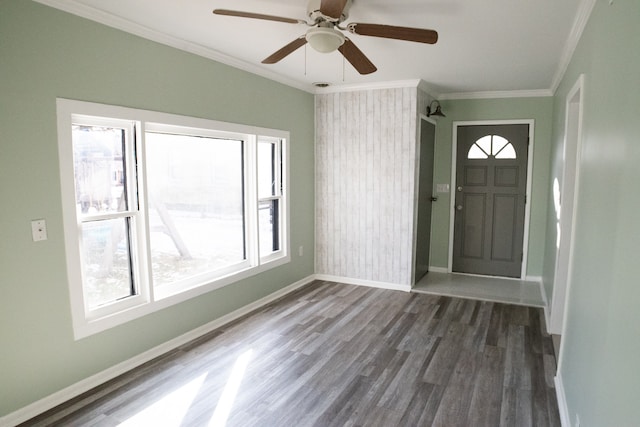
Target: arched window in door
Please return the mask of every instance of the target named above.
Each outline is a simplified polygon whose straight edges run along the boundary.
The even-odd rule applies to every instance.
[[[468,151],[468,159],[486,159],[492,156],[498,159],[516,159],[516,152],[512,144],[506,139],[497,135],[486,135],[475,142]]]

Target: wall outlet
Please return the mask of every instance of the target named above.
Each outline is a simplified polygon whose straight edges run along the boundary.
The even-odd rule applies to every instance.
[[[303,255],[303,247],[301,244],[298,249],[298,254],[301,258]]]
[[[34,242],[40,241],[47,240],[46,220],[42,219],[32,220],[31,222],[32,234],[32,238]]]

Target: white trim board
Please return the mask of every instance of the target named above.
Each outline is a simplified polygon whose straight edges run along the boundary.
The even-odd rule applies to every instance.
[[[563,50],[562,55],[559,61],[558,67],[554,76],[550,87],[550,91],[555,94],[567,70],[576,48],[581,38],[583,32],[594,8],[597,0],[582,0],[568,38]]]
[[[405,80],[381,82],[362,83],[338,85],[333,85],[323,88],[315,88],[314,94],[324,94],[335,93],[352,92],[372,90],[392,89],[401,88],[417,88],[421,85],[421,80],[416,79],[412,80]]]
[[[500,91],[486,91],[474,92],[446,93],[439,96],[438,100],[457,100],[480,99],[493,99],[516,98],[548,97],[553,97],[553,92],[548,89],[541,89],[539,90],[522,90]]]
[[[411,292],[411,286],[326,275],[319,275],[313,274],[281,289],[271,294],[197,328],[111,367],[67,387],[48,396],[0,418],[0,426],[15,426],[39,415],[110,380],[158,357],[176,348],[202,336],[270,303],[316,280],[321,280],[347,284],[407,292]]]
[[[45,412],[108,381],[187,343],[227,324],[280,298],[314,281],[316,276],[311,275],[275,292],[208,323],[192,330],[131,358],[80,381],[5,416],[0,419],[0,426],[12,426],[20,424]]]
[[[535,119],[517,119],[513,120],[491,120],[469,121],[454,121],[452,124],[452,150],[450,186],[452,190],[450,200],[449,239],[448,270],[452,272],[455,207],[456,167],[456,160],[458,143],[457,138],[457,127],[462,126],[527,124],[529,126],[529,136],[527,173],[525,214],[524,223],[523,246],[523,256],[520,279],[525,278],[527,273],[530,220],[532,200],[532,186],[533,160],[535,140]]]
[[[299,82],[253,64],[232,57],[215,50],[157,31],[130,21],[71,0],[33,0],[41,4],[58,9],[143,38],[222,63],[310,93],[324,93],[309,85]],[[553,96],[563,78],[575,50],[597,0],[582,0],[575,20],[559,61],[558,67],[548,89],[464,92],[456,92],[440,94],[433,87],[425,91],[432,94],[439,99],[479,99]],[[397,82],[382,82],[373,84],[369,87],[356,85],[337,85],[332,87],[331,91],[338,92],[390,87],[396,87]],[[421,86],[427,87],[427,83],[421,82]]]
[[[360,279],[337,276],[321,274],[315,274],[315,280],[327,281],[368,287],[384,289],[401,291],[406,292],[411,292],[411,285],[396,284],[392,283],[384,282],[372,281]]]
[[[582,156],[582,132],[584,108],[584,97],[585,75],[581,74],[565,99],[565,117],[564,124],[565,128],[563,142],[562,168],[560,175],[562,182],[558,201],[561,205],[555,208],[567,215],[557,218],[560,238],[556,253],[551,310],[549,314],[549,330],[558,335],[563,332],[568,295],[572,280],[572,271],[578,209],[581,171],[580,165]]]
[[[559,412],[561,424],[562,427],[571,427],[571,419],[569,414],[563,382],[561,376],[557,375],[554,378],[555,389]]]
[[[551,335],[550,326],[549,321],[550,323],[550,311],[549,302],[545,287],[543,278],[539,276],[538,281],[540,289],[541,296],[543,301],[543,311],[545,323],[545,329],[547,333]]]

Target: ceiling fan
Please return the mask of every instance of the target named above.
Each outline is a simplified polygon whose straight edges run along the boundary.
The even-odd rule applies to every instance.
[[[437,43],[438,33],[432,30],[376,24],[354,23],[349,23],[344,27],[340,25],[347,19],[352,0],[310,0],[307,10],[308,21],[263,14],[223,9],[214,9],[213,14],[258,19],[294,24],[303,24],[311,27],[306,33],[283,47],[262,61],[265,64],[275,64],[299,48],[308,43],[317,51],[326,53],[338,50],[352,65],[361,74],[369,74],[378,70],[375,66],[353,42],[341,32],[345,31],[354,34],[432,44]]]

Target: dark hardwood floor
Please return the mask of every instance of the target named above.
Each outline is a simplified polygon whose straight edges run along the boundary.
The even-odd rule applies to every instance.
[[[553,380],[555,361],[551,339],[544,331],[542,309],[322,282],[315,282],[245,317],[142,366],[24,424],[31,426],[59,425],[64,426],[194,426],[221,425],[238,426],[560,426]],[[226,413],[222,401],[233,403]]]

